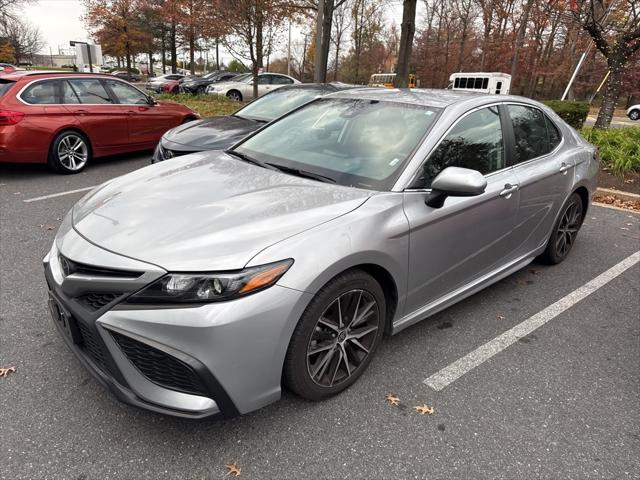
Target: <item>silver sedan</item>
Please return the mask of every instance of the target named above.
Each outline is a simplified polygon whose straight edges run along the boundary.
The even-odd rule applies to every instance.
[[[65,341],[94,376],[125,402],[163,413],[188,417],[229,416],[252,411],[279,399],[283,385],[306,399],[319,400],[341,392],[360,377],[386,334],[395,334],[524,267],[535,258],[559,264],[571,251],[596,186],[597,150],[544,105],[521,97],[432,90],[355,89],[330,95],[294,110],[225,151],[194,153],[119,177],[91,191],[67,215],[44,262],[52,316]]]

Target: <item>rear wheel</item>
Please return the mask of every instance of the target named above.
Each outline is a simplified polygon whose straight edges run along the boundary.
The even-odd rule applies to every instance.
[[[550,264],[557,264],[563,261],[567,257],[573,246],[583,221],[584,209],[581,198],[577,193],[573,193],[566,202],[561,210],[561,214],[555,224],[550,238],[547,245],[546,249],[540,258],[544,262]]]
[[[91,157],[91,150],[87,138],[81,133],[74,131],[66,131],[57,135],[52,144],[49,152],[48,163],[49,167],[57,173],[66,174],[73,174],[82,171]]]
[[[381,287],[371,276],[361,270],[353,270],[339,275],[322,288],[310,303],[301,318],[293,334],[286,357],[284,369],[284,381],[287,387],[303,398],[311,400],[320,400],[339,393],[355,382],[362,374],[370,362],[382,338],[385,324],[385,298]]]
[[[231,100],[236,101],[242,101],[242,96],[240,92],[236,90],[232,90],[228,92],[226,96]]]
[[[206,92],[206,86],[199,86],[196,91],[196,94],[200,95],[204,95]]]

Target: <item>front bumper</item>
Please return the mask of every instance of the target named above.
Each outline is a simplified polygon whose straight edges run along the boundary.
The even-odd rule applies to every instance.
[[[181,308],[125,306],[121,304],[125,294],[94,311],[87,310],[79,301],[87,291],[103,289],[105,284],[73,273],[64,277],[60,257],[85,265],[90,258],[101,268],[121,268],[126,261],[131,261],[131,271],[140,271],[141,262],[118,256],[117,262],[109,262],[112,254],[90,244],[71,229],[54,245],[44,261],[45,273],[51,298],[50,303],[55,324],[68,346],[95,378],[123,402],[160,413],[189,418],[228,417],[252,411],[279,399],[282,366],[292,332],[310,298],[308,294],[277,285],[256,294],[233,301]],[[164,271],[150,265],[144,281],[162,276]]]
[[[179,144],[161,138],[154,150],[151,161],[152,164],[168,160],[172,158],[202,151],[202,150],[191,146]]]

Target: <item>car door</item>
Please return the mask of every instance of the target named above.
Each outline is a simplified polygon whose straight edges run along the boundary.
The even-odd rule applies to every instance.
[[[575,162],[570,153],[559,149],[562,142],[560,131],[540,109],[528,105],[508,104],[505,107],[514,139],[512,157],[512,161],[520,190],[520,204],[517,222],[513,234],[517,239],[520,253],[524,255],[533,251],[545,244],[559,210],[572,190]]]
[[[271,82],[272,84],[272,79],[273,75],[267,74],[263,74],[258,76],[258,96],[261,96],[271,91],[272,87]]]
[[[410,226],[410,244],[406,314],[413,312],[513,261],[515,245],[510,234],[518,213],[519,193],[516,178],[512,169],[507,166],[505,140],[501,124],[505,120],[496,105],[469,111],[454,124],[426,160],[412,188],[404,192],[404,209]],[[470,168],[485,174],[487,186],[483,194],[473,197],[448,197],[441,208],[431,208],[424,203],[432,180],[445,168],[451,166]]]
[[[129,132],[126,111],[114,101],[99,78],[70,78],[63,81],[62,86],[62,95],[65,106],[78,120],[82,128],[88,135],[93,146],[99,148],[107,148],[125,145],[129,144]]]
[[[179,124],[181,119],[169,110],[161,105],[151,105],[146,94],[134,87],[124,82],[116,80],[106,80],[105,84],[110,92],[116,99],[119,105],[127,115],[127,122],[129,134],[129,143],[133,145],[156,144],[164,133],[169,129]]]

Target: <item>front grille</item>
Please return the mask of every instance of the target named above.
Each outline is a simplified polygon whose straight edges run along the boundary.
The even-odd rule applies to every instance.
[[[108,304],[112,302],[122,295],[124,293],[89,293],[83,295],[76,298],[76,302],[77,301],[86,308],[91,311],[96,311],[104,307]]]
[[[93,266],[74,261],[60,254],[59,259],[61,266],[65,276],[72,274],[77,274],[91,276],[98,276],[102,277],[106,276],[111,277],[135,279],[140,277],[142,273],[141,272],[120,270]]]
[[[176,358],[160,350],[121,334],[111,331],[112,336],[126,356],[141,373],[151,381],[162,387],[186,393],[204,396],[208,396],[207,390],[200,378],[191,366]]]
[[[108,365],[101,341],[96,336],[94,332],[80,321],[76,321],[80,333],[81,341],[79,345],[92,360],[101,368],[106,371],[108,370],[107,364]]]
[[[163,155],[165,159],[168,159],[177,157],[193,153],[195,152],[185,151],[163,149]]]

